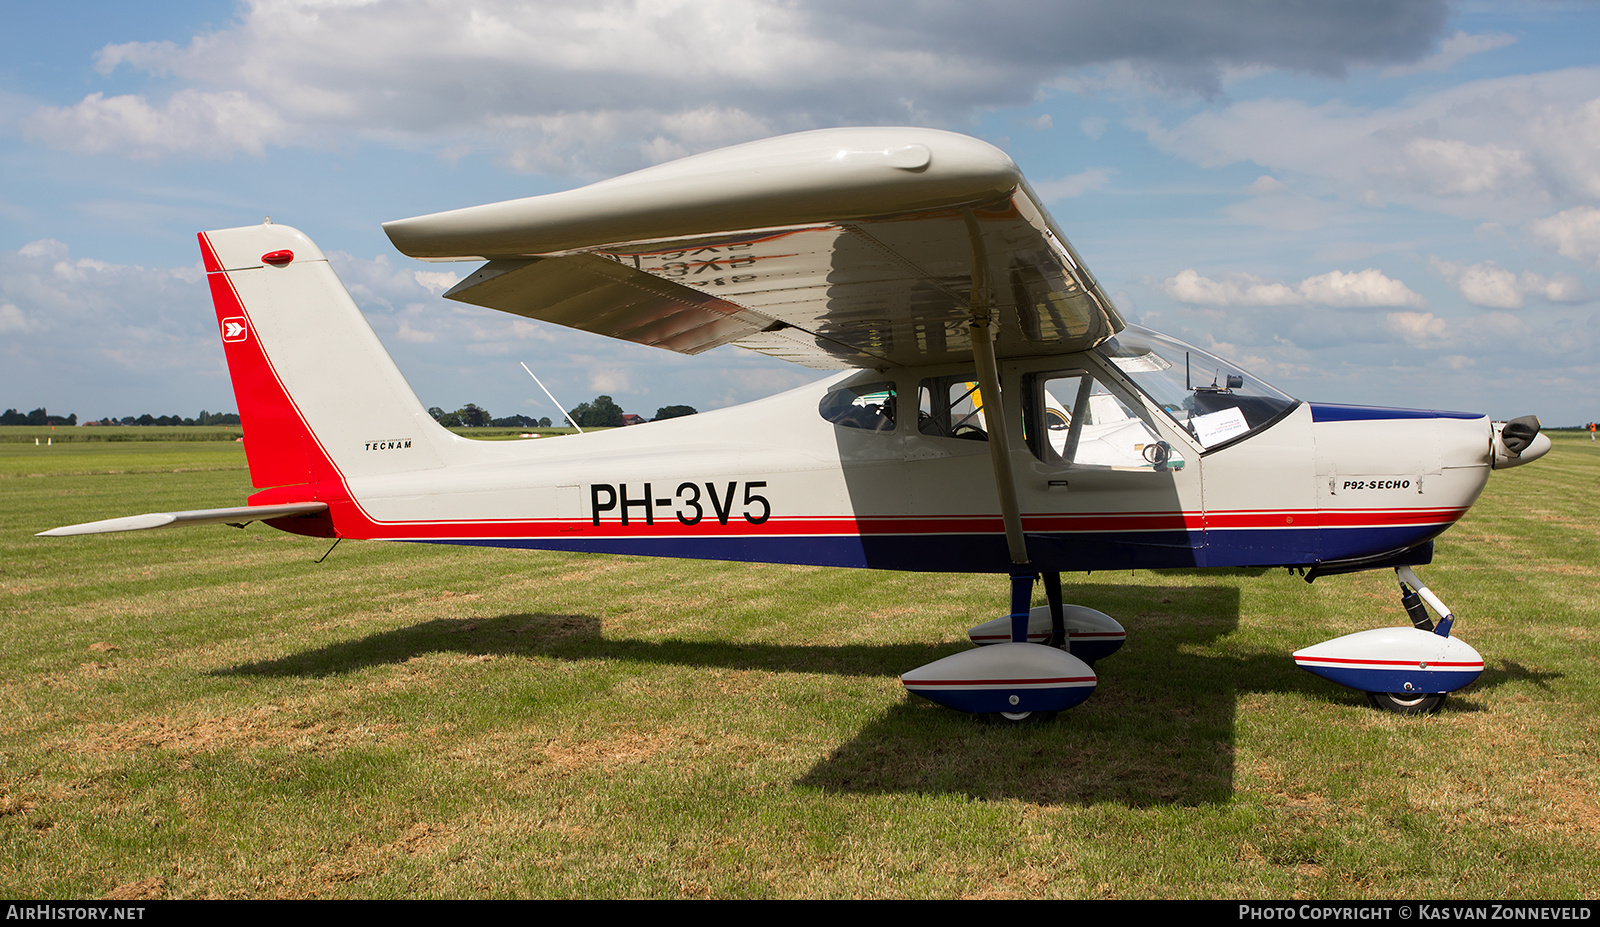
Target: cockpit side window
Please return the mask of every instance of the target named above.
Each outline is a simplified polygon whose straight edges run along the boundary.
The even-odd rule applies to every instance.
[[[918,429],[922,435],[983,441],[988,441],[988,426],[984,416],[982,396],[974,373],[968,372],[950,376],[923,379],[919,384]]]
[[[1112,390],[1105,382],[1082,370],[1032,374],[1027,378],[1029,401],[1025,422],[1025,435],[1030,449],[1044,463],[1080,467],[1153,470],[1159,472],[1183,469],[1185,462],[1180,452],[1161,436],[1139,403]]]
[[[893,381],[843,387],[828,393],[819,403],[819,412],[824,419],[840,427],[856,428],[879,433],[894,432],[896,425],[896,390]]]

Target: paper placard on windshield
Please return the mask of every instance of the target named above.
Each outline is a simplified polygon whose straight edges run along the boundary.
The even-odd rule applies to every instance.
[[[1211,447],[1246,433],[1249,427],[1243,413],[1236,407],[1192,418],[1190,422],[1199,441],[1206,447]]]

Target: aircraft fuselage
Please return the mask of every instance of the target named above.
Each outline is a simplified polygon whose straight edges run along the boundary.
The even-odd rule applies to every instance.
[[[928,395],[945,382],[967,387],[967,369],[933,368],[854,371],[754,403],[638,427],[522,442],[483,442],[436,434],[477,460],[421,470],[402,466],[423,442],[363,439],[360,454],[396,459],[394,472],[266,490],[252,504],[325,500],[336,533],[345,537],[608,553],[909,570],[1005,572],[1011,570],[985,436],[946,434],[928,426]],[[1291,402],[1272,422],[1210,449],[1097,354],[1006,361],[1001,375],[1014,444],[1010,451],[1031,562],[1037,569],[1070,571],[1121,568],[1312,566],[1414,552],[1405,562],[1427,562],[1426,543],[1464,514],[1486,484],[1493,436],[1487,416]],[[1092,382],[1111,414],[1084,427],[1122,433],[1121,439],[1078,439],[1078,460],[1066,460],[1043,436],[1051,408],[1071,417],[1061,402],[1037,402],[1043,384]],[[824,406],[841,393],[865,408],[896,402],[900,413],[844,423],[824,417]],[[1138,448],[1166,442],[1170,459],[1158,467],[1137,455]]]

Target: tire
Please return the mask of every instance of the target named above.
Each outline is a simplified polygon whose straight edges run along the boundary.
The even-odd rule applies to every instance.
[[[985,723],[1000,726],[1016,726],[1048,723],[1054,720],[1059,712],[1053,711],[1027,711],[1023,712],[985,712],[978,717]]]
[[[1367,696],[1372,707],[1381,711],[1404,715],[1424,715],[1437,713],[1445,700],[1447,694],[1441,693],[1425,694],[1368,692]]]

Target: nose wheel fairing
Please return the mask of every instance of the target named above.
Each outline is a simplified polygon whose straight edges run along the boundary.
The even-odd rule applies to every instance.
[[[1473,683],[1485,669],[1482,657],[1472,646],[1450,636],[1455,618],[1446,605],[1418,579],[1409,565],[1395,567],[1403,603],[1414,626],[1409,628],[1382,628],[1348,634],[1293,653],[1297,666],[1333,682],[1367,693],[1374,708],[1404,714],[1426,713],[1437,710],[1440,699],[1425,698],[1455,691]],[[1429,621],[1423,602],[1440,616],[1437,626]]]
[[[1331,681],[1363,692],[1414,695],[1446,693],[1465,687],[1477,679],[1484,667],[1482,658],[1475,649],[1459,640],[1412,627],[1408,628],[1380,628],[1346,635],[1294,652],[1293,657],[1298,666]]]

